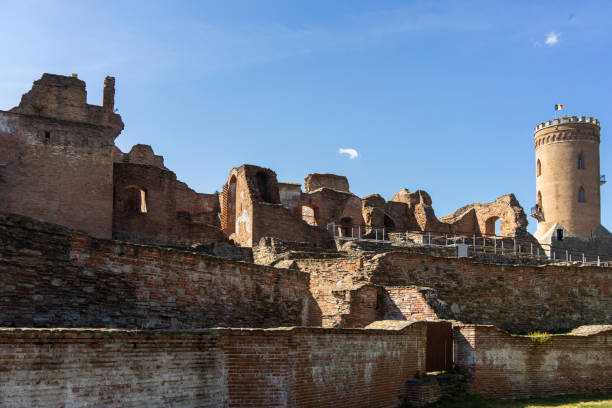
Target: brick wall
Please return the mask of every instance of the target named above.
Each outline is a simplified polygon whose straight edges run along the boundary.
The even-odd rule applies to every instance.
[[[550,340],[544,343],[537,343],[525,336],[513,336],[491,326],[462,326],[455,329],[455,363],[472,376],[472,381],[469,385],[470,391],[491,397],[512,398],[561,394],[597,393],[612,392],[612,383],[610,375],[612,371],[612,326],[605,326],[600,329],[582,333],[578,332],[567,335],[552,335]]]
[[[585,324],[601,324],[612,323],[612,269],[599,267],[510,265],[480,264],[468,259],[444,258],[396,252],[374,257],[377,266],[363,273],[370,275],[372,283],[387,286],[417,285],[429,287],[435,290],[440,300],[446,302],[451,314],[449,318],[467,323],[490,324],[514,332],[525,332],[533,330],[554,330],[569,329]]]
[[[396,287],[386,286],[382,292],[382,303],[381,307],[384,313],[383,320],[408,320],[423,321],[445,319],[448,317],[448,311],[441,305],[437,301],[437,295],[430,288],[414,287]]]
[[[253,205],[253,227],[252,242],[256,244],[263,237],[275,237],[285,241],[308,242],[319,247],[328,247],[331,240],[331,236],[324,228],[314,227],[292,214],[289,210],[280,204],[257,203]]]
[[[0,211],[18,213],[84,230],[95,237],[110,238],[112,222],[112,193],[113,152],[114,140],[123,128],[121,117],[114,113],[111,106],[96,106],[87,104],[85,83],[77,78],[43,74],[42,78],[34,83],[32,89],[23,95],[20,104],[9,112],[0,111],[0,176]],[[114,79],[108,76],[105,86],[110,90],[114,85]],[[108,92],[107,103],[113,100]]]
[[[183,328],[221,326],[250,327],[266,327],[307,324],[309,317],[316,314],[318,308],[312,299],[309,290],[309,277],[305,273],[255,265],[183,251],[143,246],[91,238],[56,225],[43,223],[21,216],[0,214],[0,285],[3,289],[0,298],[0,326],[57,327]]]
[[[29,407],[48,408],[71,407],[152,407],[170,406],[174,408],[187,407],[215,407],[227,406],[228,396],[223,355],[217,345],[217,338],[213,332],[207,331],[201,333],[149,331],[62,329],[0,329],[0,405],[5,408],[22,408]]]
[[[424,369],[426,334],[425,325],[418,323],[400,330],[374,330],[298,328],[263,329],[217,329],[185,332],[66,329],[59,330],[13,329],[0,329],[0,402],[3,407],[78,407],[93,406],[116,407],[164,406],[181,407],[248,407],[397,407],[404,381]]]
[[[14,212],[83,230],[97,237],[110,238],[112,223],[113,169],[112,158],[114,131],[104,126],[64,121],[43,117],[22,115],[0,111],[0,140],[11,137],[16,141],[6,155],[8,160],[0,164],[0,211]]]

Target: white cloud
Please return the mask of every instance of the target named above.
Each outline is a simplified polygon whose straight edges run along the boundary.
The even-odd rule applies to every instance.
[[[552,46],[558,43],[561,33],[550,32],[546,37],[545,44],[549,46]]]
[[[358,153],[355,149],[349,148],[340,148],[338,152],[341,154],[346,154],[348,155],[350,159],[354,159],[358,157]]]

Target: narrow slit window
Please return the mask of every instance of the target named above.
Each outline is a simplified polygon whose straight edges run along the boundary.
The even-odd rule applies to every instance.
[[[585,192],[583,187],[580,187],[578,194],[578,202],[584,203],[585,201]]]
[[[583,156],[581,153],[578,157],[578,169],[584,169],[584,161]]]
[[[542,169],[541,168],[541,163],[539,159],[538,158],[537,165],[537,176],[541,176]]]

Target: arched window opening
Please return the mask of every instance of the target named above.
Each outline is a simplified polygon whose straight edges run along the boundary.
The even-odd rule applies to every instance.
[[[232,176],[229,182],[229,185],[227,191],[227,200],[226,204],[227,218],[226,226],[228,235],[236,232],[236,210],[237,212],[236,203],[236,187],[237,181],[235,176]]]
[[[578,157],[578,169],[584,169],[584,159],[582,154],[581,153]]]
[[[387,231],[394,231],[396,227],[395,226],[395,222],[389,216],[385,214],[384,217],[384,226]]]
[[[314,226],[318,226],[317,219],[317,210],[315,207],[309,206],[304,205],[303,207],[302,205],[302,220],[310,225]]]
[[[540,191],[538,191],[537,196],[537,203],[538,211],[542,212],[542,195]]]
[[[485,235],[500,235],[500,218],[497,216],[492,216],[485,221]]]
[[[147,195],[145,190],[138,186],[131,185],[124,188],[126,195],[125,194],[124,208],[126,212],[131,213],[147,214]]]
[[[541,163],[539,159],[537,161],[537,175],[538,177],[541,176],[542,169],[541,168]]]
[[[578,192],[578,202],[584,203],[585,201],[585,192],[583,187],[580,187],[579,191]]]
[[[256,175],[256,179],[258,190],[259,190],[261,199],[265,202],[271,203],[272,201],[270,195],[270,191],[268,184],[268,176],[263,172],[258,172]]]
[[[342,236],[346,236],[347,237],[352,236],[352,218],[348,217],[346,217],[341,219],[340,231],[340,235]]]

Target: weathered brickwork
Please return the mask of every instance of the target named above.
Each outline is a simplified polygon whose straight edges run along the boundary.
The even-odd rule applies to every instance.
[[[106,106],[87,105],[85,83],[76,78],[45,74],[42,78],[34,83],[32,90],[23,95],[20,105],[7,112],[0,111],[0,168],[0,210],[27,215],[85,231],[94,236],[105,238],[111,238],[113,187],[112,173],[114,140],[123,128],[122,118]],[[114,86],[113,80],[106,85]]]
[[[442,258],[397,252],[373,257],[379,263],[371,272],[371,283],[387,286],[417,285],[435,289],[440,300],[446,303],[451,313],[450,318],[468,323],[489,324],[514,332],[525,332],[533,330],[555,330],[570,329],[583,324],[599,324],[612,323],[612,272],[609,268],[548,265],[544,266],[480,264],[465,258]]]
[[[563,335],[552,335],[550,339],[543,343],[534,342],[528,336],[514,336],[490,326],[473,326],[469,325],[455,328],[455,362],[471,376],[469,387],[471,391],[490,397],[512,398],[564,394],[597,393],[612,392],[612,326],[603,327],[598,331],[583,334],[579,332]]]
[[[311,299],[308,274],[300,272],[260,266],[183,251],[129,244],[92,238],[54,225],[38,222],[27,217],[0,215],[1,240],[0,253],[0,283],[3,289],[0,298],[0,326],[47,327],[190,328],[221,326],[250,327],[269,327],[285,325],[306,325],[310,315],[317,316],[317,306]]]
[[[99,406],[114,407],[168,406],[177,407],[353,407],[358,406],[395,408],[399,403],[404,381],[424,369],[426,336],[425,326],[418,323],[399,330],[374,330],[298,328],[286,328],[263,330],[216,329],[186,332],[64,329],[60,330],[0,329],[0,396],[0,403],[7,408],[34,406],[42,408]]]
[[[136,145],[127,155],[116,150],[113,177],[114,193],[113,216],[113,238],[131,242],[162,245],[183,246],[207,245],[217,242],[228,241],[221,229],[217,215],[219,207],[217,195],[209,195],[199,194],[192,190],[184,183],[178,181],[175,174],[163,165],[163,157],[154,155],[150,146]]]
[[[364,254],[339,258],[297,259],[293,261],[296,268],[311,275],[310,283],[312,295],[319,303],[322,311],[332,311],[336,301],[332,292],[350,289],[366,284],[373,284],[384,287],[382,313],[383,318],[430,319],[434,317],[456,320],[468,323],[491,324],[513,332],[526,332],[532,330],[559,330],[570,329],[583,324],[604,324],[612,322],[612,271],[608,268],[589,266],[553,266],[482,264],[467,258],[447,258],[407,252],[389,252],[378,254]],[[402,295],[403,290],[392,287],[416,286],[425,288],[418,298],[411,298],[409,289]],[[338,322],[341,316],[327,316],[326,322]]]

